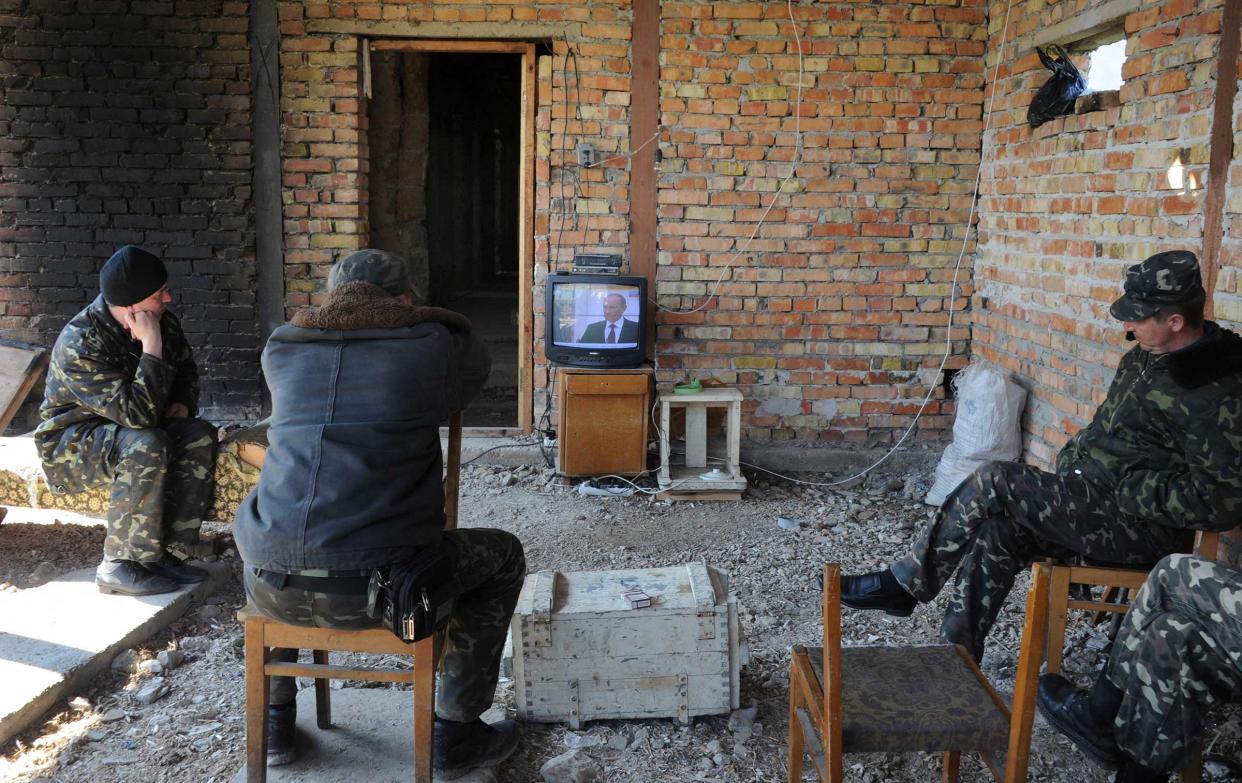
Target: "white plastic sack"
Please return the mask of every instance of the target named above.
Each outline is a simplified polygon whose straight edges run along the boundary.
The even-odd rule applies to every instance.
[[[957,407],[953,427],[954,440],[945,450],[935,472],[935,480],[925,499],[927,504],[939,506],[955,488],[983,462],[995,460],[1015,460],[1021,452],[1020,419],[1027,391],[1011,380],[1008,375],[987,362],[978,361],[972,363],[953,379]]]

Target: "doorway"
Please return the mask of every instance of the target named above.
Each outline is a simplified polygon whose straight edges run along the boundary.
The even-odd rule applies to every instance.
[[[531,300],[531,188],[534,183],[527,122],[533,119],[533,45],[496,42],[375,41],[371,45],[364,75],[368,80],[369,217],[371,245],[404,256],[411,264],[411,281],[427,305],[457,310],[472,321],[474,333],[486,342],[493,360],[488,383],[464,412],[464,425],[473,429],[526,431],[530,425]]]

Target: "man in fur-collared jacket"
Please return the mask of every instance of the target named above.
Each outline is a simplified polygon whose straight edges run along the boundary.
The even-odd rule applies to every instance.
[[[882,571],[842,578],[842,602],[857,609],[879,609],[898,616],[910,615],[917,602],[930,602],[957,571],[941,631],[945,640],[960,644],[981,660],[986,637],[1018,573],[1038,557],[1077,558],[1122,565],[1150,566],[1167,554],[1188,551],[1193,529],[1228,530],[1236,525],[1242,512],[1242,337],[1204,319],[1205,294],[1195,254],[1183,250],[1159,253],[1128,269],[1123,294],[1109,309],[1138,345],[1123,356],[1106,398],[1089,425],[1072,438],[1057,457],[1055,474],[1015,462],[986,462],[952,492],[907,554]]]
[[[245,562],[244,583],[252,603],[266,615],[294,624],[353,629],[379,626],[366,589],[374,570],[407,560],[426,548],[438,548],[452,559],[460,592],[447,631],[436,703],[434,764],[441,779],[502,762],[516,747],[519,732],[511,720],[488,726],[478,717],[492,705],[506,632],[525,574],[524,552],[517,538],[507,532],[476,528],[444,531],[440,424],[477,394],[491,368],[487,351],[463,316],[443,309],[416,306],[403,259],[380,251],[362,249],[334,265],[328,279],[329,296],[323,307],[304,309],[272,333],[261,360],[272,401],[268,448],[259,484],[239,509],[234,526],[237,545]],[[292,678],[276,677],[270,685],[268,765],[286,764],[294,758],[295,685]],[[296,660],[297,650],[277,650],[278,660]]]

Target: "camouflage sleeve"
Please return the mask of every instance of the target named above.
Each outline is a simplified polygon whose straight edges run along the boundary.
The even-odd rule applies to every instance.
[[[1134,470],[1122,476],[1116,490],[1117,505],[1123,512],[1167,526],[1224,531],[1236,526],[1242,507],[1242,399],[1229,395],[1218,401],[1214,413],[1204,410],[1187,429],[1184,447],[1185,465],[1159,470]]]
[[[166,407],[174,372],[173,366],[157,357],[143,353],[134,377],[130,378],[123,369],[102,360],[97,346],[68,343],[62,346],[63,353],[56,357],[51,371],[57,375],[57,381],[74,397],[78,404],[96,415],[126,427],[135,428],[156,427]]]

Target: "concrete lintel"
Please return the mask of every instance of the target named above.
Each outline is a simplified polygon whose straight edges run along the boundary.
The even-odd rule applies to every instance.
[[[0,683],[0,745],[7,742],[58,703],[86,686],[93,677],[107,668],[116,654],[146,639],[182,615],[193,601],[207,594],[225,566],[208,565],[213,578],[165,595],[134,597],[101,594],[94,584],[94,568],[77,570],[39,587],[0,596]]]
[[[1053,43],[1067,45],[1073,42],[1094,37],[1119,23],[1123,23],[1126,16],[1139,10],[1144,0],[1107,0],[1098,5],[1074,14],[1070,17],[1043,29],[1036,33],[1031,43],[1031,47],[1042,46]]]
[[[339,34],[386,38],[394,38],[537,41],[561,38],[569,32],[576,33],[580,25],[572,23],[556,24],[514,21],[506,22],[416,22],[319,19],[306,21],[307,34]]]

